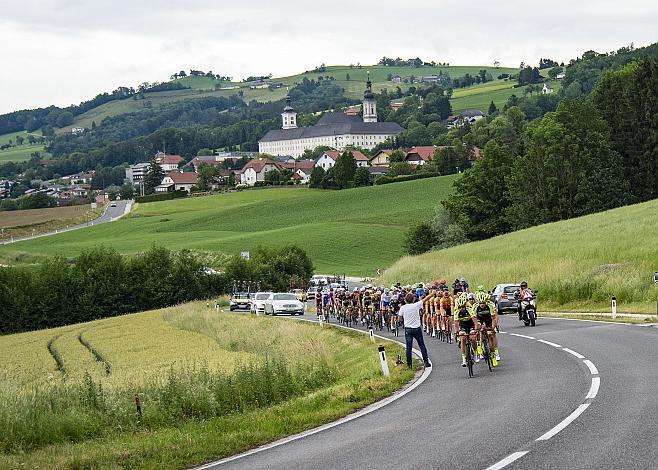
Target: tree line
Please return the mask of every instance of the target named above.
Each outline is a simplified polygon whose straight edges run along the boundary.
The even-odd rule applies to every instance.
[[[658,121],[656,117],[658,98],[658,59],[632,63],[619,70],[604,75],[590,96],[560,102],[557,109],[532,122],[526,122],[523,112],[513,105],[489,121],[463,132],[462,139],[467,142],[486,141],[481,159],[455,182],[454,193],[442,203],[467,240],[479,240],[530,226],[576,217],[658,197]],[[433,248],[428,241],[422,251]]]
[[[188,250],[173,252],[163,247],[154,246],[145,252],[131,257],[124,257],[111,248],[99,247],[84,251],[74,260],[52,258],[33,269],[17,268],[0,268],[0,334],[5,334],[59,326],[174,305],[191,300],[202,299],[229,292],[234,280],[259,282],[263,289],[286,290],[292,280],[308,280],[313,273],[313,266],[305,251],[295,246],[275,248],[259,248],[254,251],[250,260],[246,261],[234,256],[228,261],[222,274],[205,274],[201,257]]]

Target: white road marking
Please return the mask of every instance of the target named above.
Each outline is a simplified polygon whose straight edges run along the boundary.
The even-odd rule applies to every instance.
[[[600,378],[598,377],[593,377],[592,379],[592,383],[589,391],[586,397],[586,399],[592,399],[596,397],[597,396],[600,385]]]
[[[584,356],[579,353],[568,348],[564,347],[563,350],[568,353],[580,359],[585,359],[585,356]]]
[[[503,468],[509,464],[517,460],[527,454],[530,451],[522,451],[520,452],[516,452],[510,455],[502,460],[491,466],[485,470],[498,470]]]
[[[590,405],[589,403],[582,404],[575,410],[566,418],[561,422],[536,440],[541,441],[548,440],[557,434],[565,428],[581,415]]]
[[[521,334],[514,333],[510,333],[510,335],[524,338],[529,339],[535,340],[536,338],[534,337]]]
[[[546,340],[540,339],[536,340],[538,341],[545,344],[558,348],[562,348],[562,346],[558,344]]]
[[[596,367],[590,360],[586,359],[583,361],[585,364],[589,369],[592,375],[598,375],[599,373],[597,368]]]
[[[423,383],[429,376],[433,368],[426,366],[420,378],[409,387],[389,397],[374,403],[363,409],[348,415],[338,420],[315,428],[250,450],[242,453],[209,463],[195,468],[197,470],[201,470],[208,469],[264,451],[271,449],[338,426],[375,411],[401,398],[412,391]],[[369,332],[350,328],[340,325],[332,324],[332,326],[359,332],[365,334]],[[394,342],[406,347],[402,342],[377,335],[373,335],[379,338],[389,341]],[[421,353],[416,349],[411,349],[420,359]],[[314,320],[306,319],[298,319],[298,320],[316,323]]]

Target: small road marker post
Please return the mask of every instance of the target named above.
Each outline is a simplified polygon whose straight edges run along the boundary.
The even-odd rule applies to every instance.
[[[382,371],[384,376],[388,377],[390,374],[387,363],[386,357],[385,348],[383,345],[379,345],[378,350],[379,351],[379,355]]]
[[[612,296],[611,302],[612,308],[612,318],[615,319],[616,319],[617,313],[617,301],[615,296]]]

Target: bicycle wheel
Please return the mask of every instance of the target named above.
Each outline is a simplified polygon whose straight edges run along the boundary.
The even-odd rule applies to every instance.
[[[446,320],[446,332],[447,342],[448,344],[452,343],[452,334],[451,336],[452,331],[452,327],[449,321],[450,320]]]
[[[493,362],[490,348],[488,334],[487,336],[486,331],[482,341],[483,355],[487,364],[489,371],[492,372],[492,366],[493,366],[492,362]]]
[[[472,346],[469,339],[467,339],[468,343],[466,347],[466,358],[469,377],[471,379],[474,375],[473,370],[473,366],[474,362],[473,355]]]

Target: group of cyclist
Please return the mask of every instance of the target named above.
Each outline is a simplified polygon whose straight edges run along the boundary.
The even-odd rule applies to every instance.
[[[482,346],[485,334],[494,367],[501,359],[496,333],[498,325],[498,312],[488,293],[481,284],[473,293],[465,278],[457,279],[449,286],[445,280],[437,280],[427,284],[421,282],[413,285],[403,285],[397,283],[389,287],[368,285],[350,290],[345,288],[317,290],[315,297],[317,313],[321,319],[328,320],[331,315],[347,325],[360,323],[369,327],[381,329],[386,328],[397,336],[398,330],[402,325],[398,314],[400,306],[404,305],[407,294],[412,293],[416,302],[422,299],[421,322],[424,333],[431,337],[450,342],[457,337],[461,352],[462,366],[466,367],[466,349],[470,342],[476,363],[483,358]],[[523,282],[521,292],[527,288],[527,283]]]

